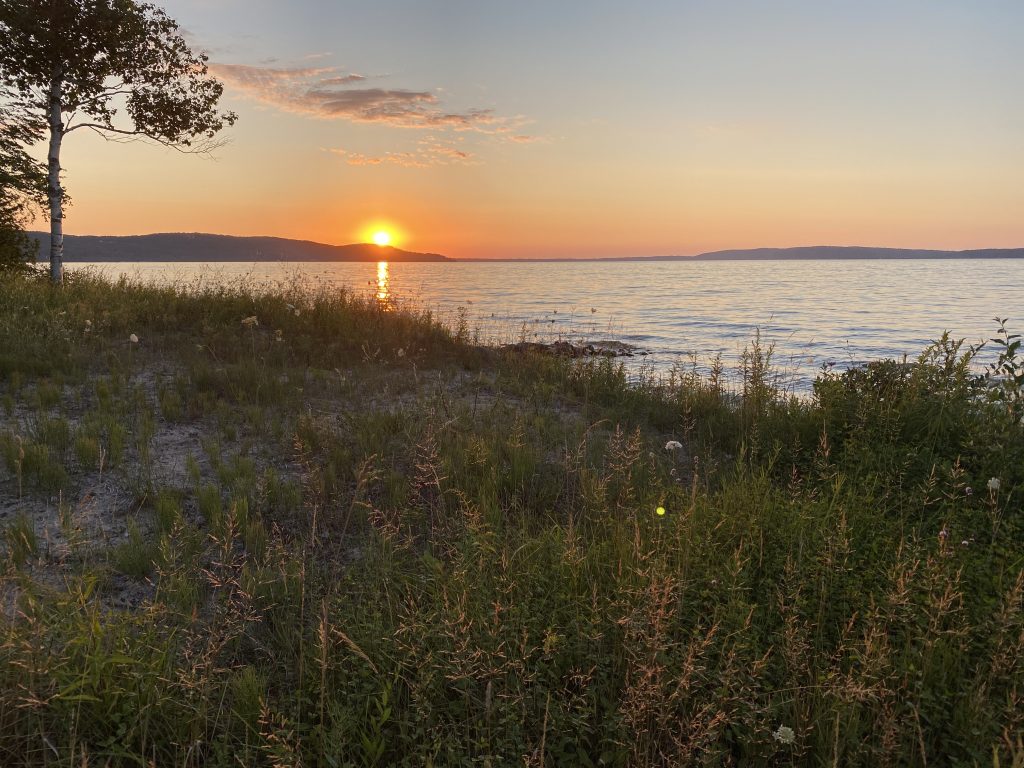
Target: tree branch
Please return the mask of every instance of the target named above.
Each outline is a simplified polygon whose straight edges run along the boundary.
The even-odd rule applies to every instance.
[[[188,145],[152,135],[140,130],[132,130],[122,129],[95,123],[80,123],[66,129],[65,134],[81,128],[87,128],[98,134],[108,141],[118,143],[131,143],[136,141],[151,142],[170,148],[182,154],[211,155],[215,151],[230,143],[227,139],[215,140],[207,139]]]

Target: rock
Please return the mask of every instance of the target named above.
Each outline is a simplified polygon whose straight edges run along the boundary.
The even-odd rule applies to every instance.
[[[521,342],[500,347],[503,351],[518,352],[529,352],[574,358],[600,356],[605,357],[630,357],[634,355],[633,351],[625,345],[603,343],[576,345],[566,341],[561,340],[549,343],[533,342]]]

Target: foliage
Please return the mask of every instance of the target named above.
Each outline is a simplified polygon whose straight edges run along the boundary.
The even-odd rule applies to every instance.
[[[6,40],[0,51],[0,75],[4,85],[13,91],[22,114],[33,119],[34,128],[41,131],[47,124],[47,114],[54,84],[60,84],[62,111],[79,120],[63,127],[64,134],[83,127],[129,137],[146,137],[166,144],[190,146],[196,136],[209,139],[236,119],[232,113],[217,113],[216,106],[224,87],[208,74],[206,54],[194,55],[179,32],[177,24],[161,8],[134,0],[56,0],[44,3],[26,3],[15,0],[0,0],[0,35]],[[122,111],[128,122],[117,121]]]
[[[8,102],[0,92],[0,271],[23,268],[28,263],[35,261],[36,244],[25,235],[24,228],[41,206],[45,198],[45,175],[41,166],[30,157],[24,148],[38,138],[38,134],[25,120],[20,120],[10,111]]]
[[[61,292],[30,276],[0,284],[0,315],[10,409],[0,487],[13,494],[24,474],[24,505],[53,493],[40,461],[67,462],[58,484],[69,499],[96,485],[97,450],[121,444],[114,477],[131,481],[149,452],[154,466],[168,465],[161,448],[184,433],[200,444],[178,478],[138,495],[124,531],[103,550],[67,558],[22,515],[7,527],[4,590],[13,606],[0,634],[0,763],[7,765],[362,766],[1019,765],[1024,756],[1024,427],[1006,417],[1011,378],[980,375],[975,352],[944,335],[916,359],[821,373],[812,397],[795,399],[779,390],[767,350],[755,339],[739,362],[733,389],[717,364],[706,379],[695,370],[630,378],[617,362],[507,355],[470,346],[425,314],[402,313],[343,291],[204,285],[169,287],[106,280],[75,273]],[[999,370],[1013,363],[1015,337],[1003,332]],[[127,581],[138,599],[127,607],[111,598]]]

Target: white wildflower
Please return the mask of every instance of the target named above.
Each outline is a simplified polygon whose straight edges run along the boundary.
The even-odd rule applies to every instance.
[[[665,450],[670,451],[675,451],[680,450],[684,447],[680,442],[673,440],[669,440],[665,446]]]
[[[277,329],[276,331],[275,329],[275,342],[279,342],[283,341],[283,332],[281,329]]]
[[[405,354],[405,350],[401,348],[399,348],[396,353],[398,358],[403,358]]]
[[[1001,480],[997,477],[993,477],[988,480],[987,485],[988,490],[992,492],[996,492],[1000,490],[1001,484]]]
[[[253,316],[246,317],[241,320],[241,324],[246,327],[254,327],[259,325],[257,316],[253,315]]]
[[[796,735],[793,729],[787,726],[780,725],[777,730],[772,733],[775,740],[783,744],[789,745],[794,743],[796,739]]]
[[[92,321],[87,319],[86,321],[85,319],[85,325],[84,329],[85,333],[87,333],[91,332],[92,328]]]
[[[293,311],[294,316],[298,317],[299,315],[300,317],[300,309],[296,308]]]
[[[973,495],[973,491],[972,487],[968,486],[966,487],[965,488],[965,493],[968,497],[969,496]]]
[[[135,344],[139,343],[139,338],[135,333],[131,333],[133,334],[130,334],[129,339],[128,339],[130,343]]]

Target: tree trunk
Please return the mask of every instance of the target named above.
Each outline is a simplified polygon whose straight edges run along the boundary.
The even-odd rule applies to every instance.
[[[62,68],[58,66],[54,71],[49,94],[49,138],[48,161],[48,196],[50,211],[50,272],[52,283],[61,284],[63,276],[63,191],[60,178],[60,153],[64,130],[62,115],[62,85],[63,75]]]

